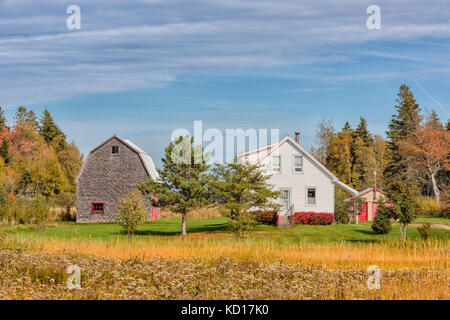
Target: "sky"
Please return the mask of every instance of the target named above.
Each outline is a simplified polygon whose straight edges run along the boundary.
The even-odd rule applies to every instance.
[[[56,1],[0,0],[0,102],[10,123],[18,106],[25,106],[39,114],[47,107],[70,140],[74,141],[84,154],[114,134],[130,139],[150,154],[158,166],[173,132],[177,128],[193,129],[194,120],[202,121],[204,129],[279,129],[281,136],[301,131],[300,143],[309,149],[314,143],[317,125],[322,119],[331,119],[337,129],[347,121],[355,128],[361,115],[367,119],[370,131],[383,136],[394,110],[396,95],[401,84],[407,84],[414,93],[422,109],[426,111],[435,110],[444,122],[450,117],[450,7],[448,1],[388,0],[332,0],[301,1],[297,0],[170,0],[108,1],[86,0]],[[67,29],[66,22],[70,15],[66,11],[70,5],[77,5],[81,11],[81,29]],[[367,8],[374,4],[380,7],[381,29],[369,29]]]

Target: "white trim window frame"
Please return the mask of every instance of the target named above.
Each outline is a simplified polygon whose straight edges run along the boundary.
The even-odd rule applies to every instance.
[[[293,173],[298,174],[303,174],[303,157],[304,156],[296,154],[298,155],[293,155]],[[297,159],[300,158],[300,164],[298,167],[297,163]],[[299,169],[301,170],[296,170]]]
[[[305,204],[308,206],[317,206],[317,189],[319,189],[315,186],[306,186],[305,189]],[[311,197],[311,199],[314,199],[314,203],[310,203],[309,191],[311,190],[314,190],[314,198]]]
[[[281,156],[279,155],[275,156],[272,156],[272,164],[271,169],[272,167],[272,173],[281,173]],[[275,159],[277,159],[278,165],[275,164]]]

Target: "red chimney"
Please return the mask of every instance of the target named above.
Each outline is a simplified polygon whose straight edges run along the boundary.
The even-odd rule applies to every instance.
[[[295,140],[298,144],[299,142],[299,137],[300,133],[301,132],[297,131],[295,133]]]

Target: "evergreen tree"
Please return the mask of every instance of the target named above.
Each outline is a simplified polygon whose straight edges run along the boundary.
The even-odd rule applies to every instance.
[[[4,160],[4,164],[7,165],[10,161],[9,148],[8,141],[6,137],[4,137],[3,141],[0,147],[0,155],[3,159]]]
[[[377,234],[385,234],[389,233],[392,227],[390,218],[393,216],[393,212],[392,208],[386,206],[385,202],[381,199],[379,200],[378,201],[378,205],[375,218],[371,226],[372,230]]]
[[[6,124],[6,119],[4,113],[4,112],[1,106],[0,107],[0,130],[7,127]]]
[[[186,236],[186,221],[187,213],[195,209],[202,207],[208,203],[211,197],[210,186],[211,178],[208,173],[209,167],[207,163],[207,156],[204,152],[202,146],[194,146],[193,138],[187,136],[178,138],[175,143],[171,142],[165,150],[165,158],[162,159],[163,165],[163,169],[158,169],[160,177],[157,181],[150,179],[146,182],[139,185],[139,189],[145,194],[149,195],[150,201],[155,205],[159,205],[162,207],[168,207],[171,211],[182,214],[181,234]],[[158,195],[158,200],[155,201],[153,195]]]
[[[282,194],[278,191],[275,191],[272,185],[268,182],[271,176],[266,174],[263,165],[259,163],[255,164],[247,162],[239,162],[235,159],[232,163],[218,164],[214,169],[214,195],[224,207],[226,210],[226,216],[233,231],[239,236],[252,222],[248,219],[247,213],[254,207],[264,212],[265,210],[276,211],[279,207],[278,200]]]
[[[388,151],[389,159],[384,173],[386,180],[391,182],[399,179],[403,181],[408,180],[407,170],[408,168],[408,162],[402,155],[398,145],[401,142],[407,139],[415,130],[421,119],[419,115],[420,108],[408,86],[402,85],[399,90],[396,108],[397,113],[393,115],[386,132],[388,139]]]
[[[61,140],[65,142],[65,136],[64,134],[61,130],[56,124],[53,118],[50,113],[47,109],[44,109],[41,119],[40,118],[39,132],[44,138],[47,143],[51,143],[57,136],[64,138]]]
[[[355,130],[355,133],[356,137],[360,137],[364,142],[364,144],[368,147],[374,146],[373,145],[373,138],[371,134],[369,132],[367,128],[367,122],[365,118],[361,117],[360,118],[360,122],[358,126]]]
[[[3,139],[2,143],[0,147],[0,155],[3,159],[4,160],[4,164],[7,165],[10,161],[9,149],[8,138],[8,132],[9,130],[6,124],[6,119],[4,115],[4,111],[0,105],[0,133],[3,137]]]
[[[348,121],[346,121],[342,130],[343,131],[352,131],[352,129]]]

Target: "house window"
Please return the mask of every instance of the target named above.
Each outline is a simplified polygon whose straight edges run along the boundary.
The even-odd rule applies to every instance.
[[[104,203],[102,203],[95,202],[93,203],[92,204],[91,210],[92,208],[92,213],[104,213]]]
[[[311,205],[315,205],[316,203],[316,189],[314,188],[307,188],[307,204]]]
[[[302,169],[303,165],[303,157],[301,156],[295,156],[294,159],[294,172],[299,173],[303,171]]]
[[[275,172],[281,172],[281,160],[280,156],[273,156],[272,159],[272,171]]]
[[[119,152],[119,146],[112,146],[112,154],[118,154]]]

